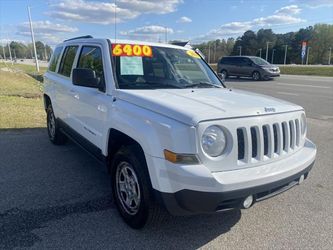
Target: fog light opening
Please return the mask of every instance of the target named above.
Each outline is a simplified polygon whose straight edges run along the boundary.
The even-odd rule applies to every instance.
[[[247,209],[251,207],[253,203],[254,199],[252,195],[250,195],[244,199],[243,204],[242,203],[243,208]]]
[[[305,177],[304,175],[305,174],[301,175],[299,179],[298,184],[300,184],[304,181]]]

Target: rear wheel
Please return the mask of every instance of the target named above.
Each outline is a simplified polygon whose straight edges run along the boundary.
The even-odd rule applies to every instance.
[[[50,140],[53,144],[60,145],[64,144],[67,140],[67,137],[60,131],[57,120],[56,120],[51,103],[47,108],[47,127],[48,135]]]
[[[137,229],[141,228],[148,223],[152,223],[156,220],[160,220],[165,213],[154,201],[152,193],[152,189],[146,164],[143,153],[138,146],[134,145],[122,147],[114,156],[111,166],[111,172],[113,196],[118,210],[125,222],[131,227]]]
[[[261,76],[259,72],[258,71],[254,71],[252,74],[252,79],[256,81],[259,81],[261,78]]]

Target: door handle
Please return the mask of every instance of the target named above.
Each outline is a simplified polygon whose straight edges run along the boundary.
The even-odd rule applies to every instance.
[[[79,100],[79,94],[74,90],[72,89],[69,91],[70,93],[75,99]]]

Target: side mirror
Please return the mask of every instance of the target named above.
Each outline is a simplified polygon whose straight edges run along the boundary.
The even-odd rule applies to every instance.
[[[100,89],[100,80],[97,76],[96,78],[96,73],[92,69],[80,68],[75,68],[74,70],[73,68],[72,79],[72,83],[75,85],[81,86],[85,87],[96,88]]]

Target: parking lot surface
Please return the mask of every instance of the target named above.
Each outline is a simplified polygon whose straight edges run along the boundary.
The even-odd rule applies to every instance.
[[[255,82],[244,79],[228,79],[226,83],[228,87],[244,89],[266,94],[294,102],[301,105],[306,109],[308,117],[308,137],[316,143],[318,150],[316,163],[308,179],[300,185],[271,199],[256,204],[248,210],[235,210],[218,214],[186,217],[170,217],[162,224],[157,224],[139,231],[134,230],[125,225],[117,213],[110,195],[110,180],[104,168],[75,144],[69,143],[64,146],[54,146],[48,141],[46,129],[0,130],[0,249],[28,248],[37,249],[127,249],[131,248],[142,249],[200,249],[333,249],[333,165],[332,161],[333,147],[333,78],[298,76],[282,76],[276,80]]]

